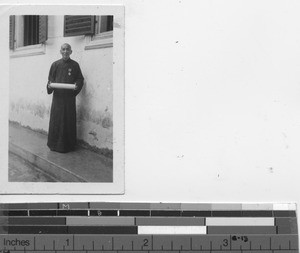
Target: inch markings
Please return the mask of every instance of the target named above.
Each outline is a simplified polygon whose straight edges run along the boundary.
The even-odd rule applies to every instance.
[[[220,253],[224,252],[247,253],[298,253],[299,248],[298,241],[297,216],[295,206],[287,204],[278,205],[264,204],[260,210],[259,205],[223,204],[135,203],[107,203],[49,203],[44,205],[40,203],[26,204],[0,204],[0,253],[9,252],[46,253],[50,252],[87,253],[125,253],[129,252],[138,253],[142,252],[155,253],[169,252],[186,253]]]

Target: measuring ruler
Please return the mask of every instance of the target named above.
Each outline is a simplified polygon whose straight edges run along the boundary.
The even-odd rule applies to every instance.
[[[287,252],[294,253],[299,252],[297,221],[295,205],[249,204],[206,204],[184,203],[120,203],[105,202],[101,203],[32,203],[0,204],[0,252],[50,252],[104,252],[108,253],[121,252],[180,252],[184,253],[195,252],[212,252],[283,253]]]

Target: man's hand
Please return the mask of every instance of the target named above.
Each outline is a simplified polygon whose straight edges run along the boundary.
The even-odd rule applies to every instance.
[[[48,89],[52,89],[51,85],[50,87],[51,82],[50,81],[47,83],[47,87]]]
[[[74,89],[75,91],[78,90],[79,87],[78,86],[76,82],[75,84],[75,88]]]

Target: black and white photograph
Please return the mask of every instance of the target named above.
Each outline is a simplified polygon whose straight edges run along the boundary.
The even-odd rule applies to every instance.
[[[122,193],[124,189],[124,71],[124,8],[120,6],[97,6],[66,8],[62,7],[59,11],[45,6],[38,8],[20,6],[10,8],[3,14],[8,20],[7,38],[9,45],[8,65],[9,75],[8,136],[8,157],[7,184],[26,185],[26,190],[21,187],[12,189],[18,193],[65,193],[59,190],[60,185],[70,193]],[[42,185],[40,191],[38,185]]]

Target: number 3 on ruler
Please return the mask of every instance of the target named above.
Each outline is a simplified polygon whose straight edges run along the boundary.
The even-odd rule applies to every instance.
[[[224,239],[223,242],[223,246],[226,247],[229,245],[228,240],[229,239]]]

